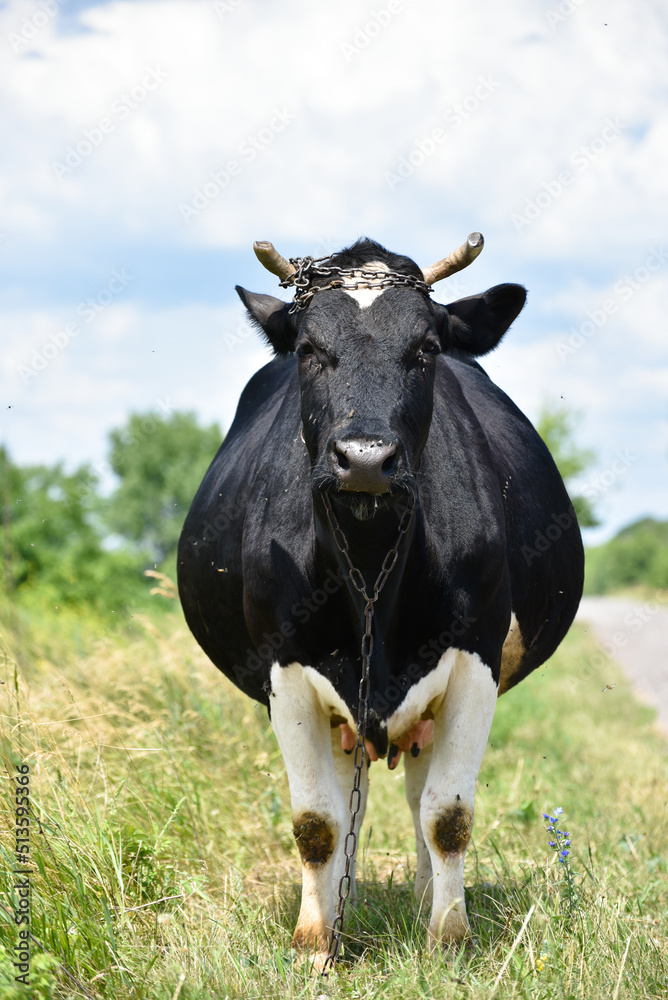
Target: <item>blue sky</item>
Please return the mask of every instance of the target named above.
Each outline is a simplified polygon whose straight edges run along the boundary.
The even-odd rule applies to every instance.
[[[11,0],[0,6],[0,136],[4,156],[0,177],[0,433],[16,462],[104,463],[107,433],[132,411],[194,409],[202,419],[229,426],[241,387],[268,355],[245,321],[233,285],[277,293],[273,277],[259,267],[251,250],[254,239],[271,239],[285,256],[327,253],[366,234],[425,265],[443,256],[475,229],[485,233],[486,249],[471,268],[437,286],[436,297],[445,302],[504,281],[518,281],[529,288],[528,305],[485,368],[531,418],[555,400],[579,412],[578,443],[596,450],[598,460],[581,485],[597,496],[602,528],[588,534],[592,543],[645,513],[668,518],[668,189],[668,10],[657,0],[640,5],[614,0],[517,0],[462,3],[410,0],[314,4],[303,0],[128,0],[105,3]]]

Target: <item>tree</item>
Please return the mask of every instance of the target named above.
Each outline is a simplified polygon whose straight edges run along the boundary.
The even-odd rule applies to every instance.
[[[21,468],[12,463],[6,451],[0,448],[0,469],[2,473],[2,541],[4,589],[10,594],[39,594],[40,601],[61,607],[67,605],[87,605],[101,609],[116,609],[123,603],[139,598],[146,589],[141,577],[142,564],[136,556],[123,551],[105,552],[99,530],[95,522],[96,477],[86,464],[71,473],[65,473],[60,463],[51,467],[40,465]]]
[[[2,589],[25,600],[31,596],[41,605],[89,607],[106,612],[147,600],[149,588],[142,571],[174,553],[184,516],[207,467],[220,444],[222,433],[216,425],[202,429],[192,413],[175,413],[165,419],[152,414],[132,414],[125,426],[112,431],[110,463],[120,482],[111,497],[99,496],[99,479],[87,464],[71,472],[66,472],[62,465],[18,467],[4,449],[0,448],[0,503],[2,507],[0,546],[3,562]]]
[[[594,450],[579,448],[574,441],[574,431],[578,415],[561,406],[552,404],[543,407],[536,426],[537,431],[549,449],[570,494],[581,527],[594,527],[600,523],[595,513],[592,501],[587,497],[573,492],[571,485],[587,469],[592,465],[596,458]]]
[[[217,424],[201,428],[192,412],[177,412],[162,418],[154,413],[133,413],[124,427],[113,430],[110,435],[110,465],[121,482],[106,503],[105,520],[110,529],[139,548],[149,552],[153,562],[159,563],[174,554],[185,515],[206,470],[221,443],[222,433]]]
[[[652,518],[643,518],[623,528],[610,541],[587,551],[587,566],[586,593],[605,593],[629,586],[641,585],[658,588],[668,588],[668,521],[662,521]]]

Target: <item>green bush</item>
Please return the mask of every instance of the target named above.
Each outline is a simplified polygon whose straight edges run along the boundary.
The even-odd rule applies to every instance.
[[[174,576],[176,546],[185,514],[201,480],[223,437],[217,425],[201,428],[193,414],[176,412],[164,417],[154,413],[130,415],[126,425],[111,432],[108,476],[116,475],[115,489],[105,495],[99,475],[88,464],[66,473],[62,463],[22,467],[12,462],[6,451],[0,447],[0,470],[2,513],[0,528],[0,589],[26,607],[37,608],[90,610],[104,615],[126,613],[153,603],[143,571],[159,567]]]
[[[585,592],[591,594],[603,594],[626,587],[641,585],[657,588],[668,588],[668,521],[661,521],[651,518],[644,518],[625,527],[612,539],[603,545],[587,550]]]
[[[4,591],[30,601],[35,597],[46,607],[89,607],[102,612],[145,600],[148,590],[141,571],[150,564],[148,555],[119,544],[114,548],[108,548],[99,513],[100,499],[96,492],[97,478],[89,467],[82,466],[72,473],[64,472],[62,465],[18,467],[11,462],[6,452],[0,450],[0,464],[4,482],[3,513],[0,541],[2,546]]]

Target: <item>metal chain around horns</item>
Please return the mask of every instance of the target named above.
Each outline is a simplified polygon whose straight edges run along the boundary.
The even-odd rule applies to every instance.
[[[305,309],[316,294],[323,291],[339,288],[350,290],[361,288],[385,288],[393,286],[411,287],[429,296],[433,288],[417,276],[390,271],[380,271],[371,267],[359,267],[345,268],[334,265],[321,266],[321,262],[329,260],[330,256],[315,259],[308,256],[301,258],[291,258],[290,263],[296,268],[296,272],[285,278],[279,284],[284,288],[295,287],[295,295],[290,314]],[[328,284],[321,286],[312,284],[314,277],[333,277]]]

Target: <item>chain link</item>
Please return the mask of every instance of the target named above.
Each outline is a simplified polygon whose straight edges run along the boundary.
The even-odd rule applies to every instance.
[[[296,291],[290,314],[305,309],[317,293],[324,291],[343,287],[348,290],[363,288],[384,288],[393,286],[408,287],[418,290],[427,295],[431,294],[432,288],[423,280],[414,276],[391,271],[381,271],[369,267],[344,268],[336,265],[318,266],[323,261],[330,260],[330,257],[313,258],[308,256],[301,258],[291,258],[290,262],[296,269],[295,273],[282,280],[279,284],[283,288],[294,287]],[[320,277],[332,277],[328,284],[321,286],[312,284],[313,280]]]
[[[339,896],[336,914],[332,929],[332,937],[329,950],[321,975],[327,978],[339,954],[346,902],[351,888],[350,868],[356,856],[357,840],[355,825],[362,801],[361,780],[366,758],[365,740],[368,716],[370,685],[370,663],[373,650],[373,637],[372,633],[374,606],[398,558],[398,550],[402,539],[409,529],[414,515],[415,501],[412,493],[409,503],[400,520],[397,540],[385,557],[374,585],[372,596],[368,595],[364,579],[360,571],[353,565],[346,536],[340,527],[328,496],[324,495],[324,503],[334,542],[347,563],[350,582],[364,599],[364,631],[360,647],[362,666],[358,695],[358,719],[356,743],[354,755],[354,777],[349,801],[350,827],[344,842],[344,872],[339,882]]]

